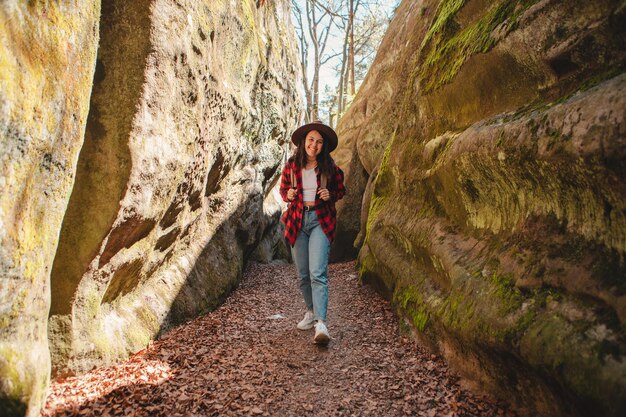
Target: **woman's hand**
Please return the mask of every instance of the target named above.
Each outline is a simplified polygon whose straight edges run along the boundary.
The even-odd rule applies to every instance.
[[[289,201],[293,201],[295,198],[297,194],[297,190],[294,188],[290,188],[287,192],[287,198]]]
[[[318,190],[318,194],[322,200],[327,201],[330,199],[330,194],[327,188],[322,188]]]

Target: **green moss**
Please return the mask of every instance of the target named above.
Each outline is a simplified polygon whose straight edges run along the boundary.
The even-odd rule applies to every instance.
[[[367,272],[372,271],[375,265],[375,261],[372,257],[371,255],[366,255],[364,256],[360,256],[359,259],[358,271],[360,280],[363,281],[363,277]]]
[[[385,202],[385,198],[378,195],[373,194],[370,203],[366,227],[366,239],[371,233],[376,216],[380,211]]]
[[[602,72],[598,73],[587,79],[584,83],[580,85],[579,90],[577,90],[581,92],[586,91],[596,86],[605,81],[615,77],[626,71],[626,62],[624,62],[619,65]]]
[[[392,173],[389,166],[389,161],[391,150],[395,140],[396,134],[395,129],[384,152],[383,156],[374,185],[368,213],[368,218],[366,226],[366,240],[369,235],[372,228],[372,225],[381,209],[386,201],[386,197],[389,193],[389,188],[394,180]]]
[[[428,323],[430,315],[427,306],[422,297],[422,295],[418,288],[413,286],[410,286],[395,290],[393,302],[407,314],[413,324],[420,332],[424,331]]]
[[[499,134],[498,137],[496,144],[496,145],[498,148],[502,148],[505,138],[505,133],[503,129]]]
[[[409,309],[411,316],[411,320],[418,330],[423,331],[425,328],[428,321],[429,317],[427,310],[423,309]]]
[[[501,314],[509,314],[519,309],[522,305],[523,299],[519,290],[515,288],[515,281],[512,274],[499,274],[495,272],[490,276],[489,280],[492,286],[492,294],[497,297],[500,305],[498,312]]]
[[[453,79],[463,65],[472,55],[489,51],[497,42],[492,34],[496,28],[505,23],[506,30],[509,31],[514,28],[521,13],[536,1],[502,1],[496,4],[474,23],[451,35],[447,32],[456,32],[452,24],[452,19],[465,2],[461,0],[449,0],[441,3],[437,13],[437,17],[427,33],[422,44],[425,54],[425,59],[421,66],[419,78],[425,91],[432,91],[449,82]]]
[[[476,322],[474,310],[470,304],[466,304],[464,294],[459,292],[453,292],[446,297],[440,306],[437,311],[437,316],[448,330],[453,329],[463,334],[470,335],[474,333],[476,329],[479,329],[481,323]]]
[[[408,317],[418,330],[423,331],[429,322],[437,323],[449,331],[467,340],[479,340],[498,345],[511,343],[519,339],[525,330],[534,322],[536,315],[535,303],[530,301],[522,313],[522,305],[525,299],[519,291],[515,288],[512,275],[494,273],[485,280],[480,272],[474,272],[467,280],[457,281],[444,296],[440,296],[435,292],[421,287],[422,284],[409,284],[403,287],[398,286],[394,295],[394,301],[398,309]],[[471,294],[483,294],[481,298],[492,300],[488,303],[476,304],[476,297],[467,297]],[[433,265],[438,274],[448,274],[441,266],[437,267],[438,262],[433,259]]]
[[[439,5],[436,12],[436,18],[427,33],[422,42],[422,47],[426,45],[431,40],[435,34],[441,33],[444,28],[448,23],[461,8],[465,4],[465,0],[444,0]]]
[[[26,391],[30,390],[30,384],[26,383],[22,379],[18,371],[18,369],[23,362],[23,358],[18,355],[17,352],[10,347],[4,346],[0,351],[1,360],[0,361],[0,377],[2,381],[3,391],[10,398],[18,398],[23,395]]]

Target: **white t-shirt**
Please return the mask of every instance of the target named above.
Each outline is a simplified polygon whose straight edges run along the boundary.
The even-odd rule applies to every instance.
[[[306,202],[314,202],[316,199],[317,183],[317,179],[316,175],[315,168],[309,170],[303,169],[302,171],[303,193],[303,200]]]

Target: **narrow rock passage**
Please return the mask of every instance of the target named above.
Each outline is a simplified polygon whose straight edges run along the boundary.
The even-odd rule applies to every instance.
[[[303,308],[293,266],[250,264],[240,286],[219,309],[173,330],[121,364],[98,369],[79,377],[74,377],[52,383],[43,416],[79,415],[170,416],[254,415],[277,416],[326,415],[393,416],[515,416],[505,406],[462,389],[454,375],[441,360],[427,353],[401,331],[388,303],[367,287],[359,284],[353,262],[330,265],[330,294],[328,322],[332,340],[327,348],[312,344],[313,331],[298,331],[295,326],[302,316]]]

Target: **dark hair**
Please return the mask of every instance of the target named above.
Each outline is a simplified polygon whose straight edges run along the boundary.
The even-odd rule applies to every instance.
[[[321,151],[317,156],[317,166],[319,174],[325,173],[330,178],[334,173],[334,169],[335,163],[328,150],[328,144],[326,139],[322,134],[323,142],[323,146]],[[306,165],[307,158],[304,144],[306,138],[303,138],[292,155],[289,160],[295,163],[298,168],[303,169]]]

